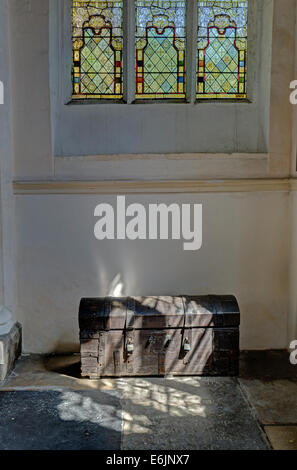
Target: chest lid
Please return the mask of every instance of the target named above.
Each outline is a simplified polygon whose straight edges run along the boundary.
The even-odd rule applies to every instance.
[[[87,331],[135,329],[153,329],[209,327],[235,327],[239,325],[240,321],[240,316],[238,304],[235,297],[231,296],[157,296],[113,297],[82,299],[80,304],[79,319],[80,330]]]
[[[85,298],[81,299],[79,311],[79,324],[80,330],[87,331],[92,331],[114,329],[124,329],[126,320],[127,310],[127,297],[103,297],[101,298]]]
[[[183,298],[180,296],[143,296],[129,297],[130,307],[127,317],[127,326],[131,328],[140,329],[154,329],[175,328],[182,327],[184,323],[184,307]]]
[[[236,298],[231,295],[209,295],[207,296],[183,296],[185,312],[185,327],[237,327],[240,323],[240,310]]]

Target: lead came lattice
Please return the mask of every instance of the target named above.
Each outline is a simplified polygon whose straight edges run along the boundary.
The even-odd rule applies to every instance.
[[[136,99],[185,98],[185,79],[186,75],[185,68],[186,26],[186,18],[185,1],[145,0],[136,0]]]
[[[88,98],[107,99],[121,99],[123,95],[123,82],[122,78],[123,62],[122,54],[123,48],[122,15],[122,1],[95,1],[73,0],[73,7],[73,99],[84,99]]]
[[[225,0],[221,1],[198,1],[198,55],[197,78],[197,98],[227,99],[225,98],[242,99],[247,98],[246,91],[247,59],[247,42],[248,34],[247,30],[248,16],[248,0],[236,1]]]

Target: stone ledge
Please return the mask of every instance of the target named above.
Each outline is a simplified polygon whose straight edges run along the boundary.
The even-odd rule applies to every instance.
[[[16,323],[12,328],[9,333],[4,335],[0,335],[0,382],[4,380],[13,367],[16,361],[21,354],[22,342],[22,328],[20,324]]]

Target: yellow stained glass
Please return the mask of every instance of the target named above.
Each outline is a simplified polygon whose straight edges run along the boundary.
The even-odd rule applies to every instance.
[[[121,99],[123,95],[123,62],[122,57],[123,43],[122,20],[122,1],[97,1],[73,0],[73,13],[72,17],[73,23],[73,68],[72,72],[73,88],[73,99]]]
[[[248,0],[223,0],[219,1],[211,0],[198,1],[198,53],[197,76],[197,98],[202,99],[243,99],[247,97],[246,92],[247,63],[248,17]]]
[[[185,1],[145,0],[136,0],[136,99],[162,99],[166,98],[185,99],[185,81],[186,77],[185,66],[186,28],[186,14]]]

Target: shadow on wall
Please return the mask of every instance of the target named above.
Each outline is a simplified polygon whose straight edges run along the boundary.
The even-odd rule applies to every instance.
[[[78,341],[74,343],[64,341],[62,336],[56,341],[55,346],[53,350],[55,354],[66,353],[76,353],[80,351],[80,346]],[[118,273],[112,280],[109,284],[107,291],[109,293],[106,295],[113,297],[119,297],[123,295],[124,288],[124,284],[121,273]],[[77,336],[78,338],[78,333]]]

